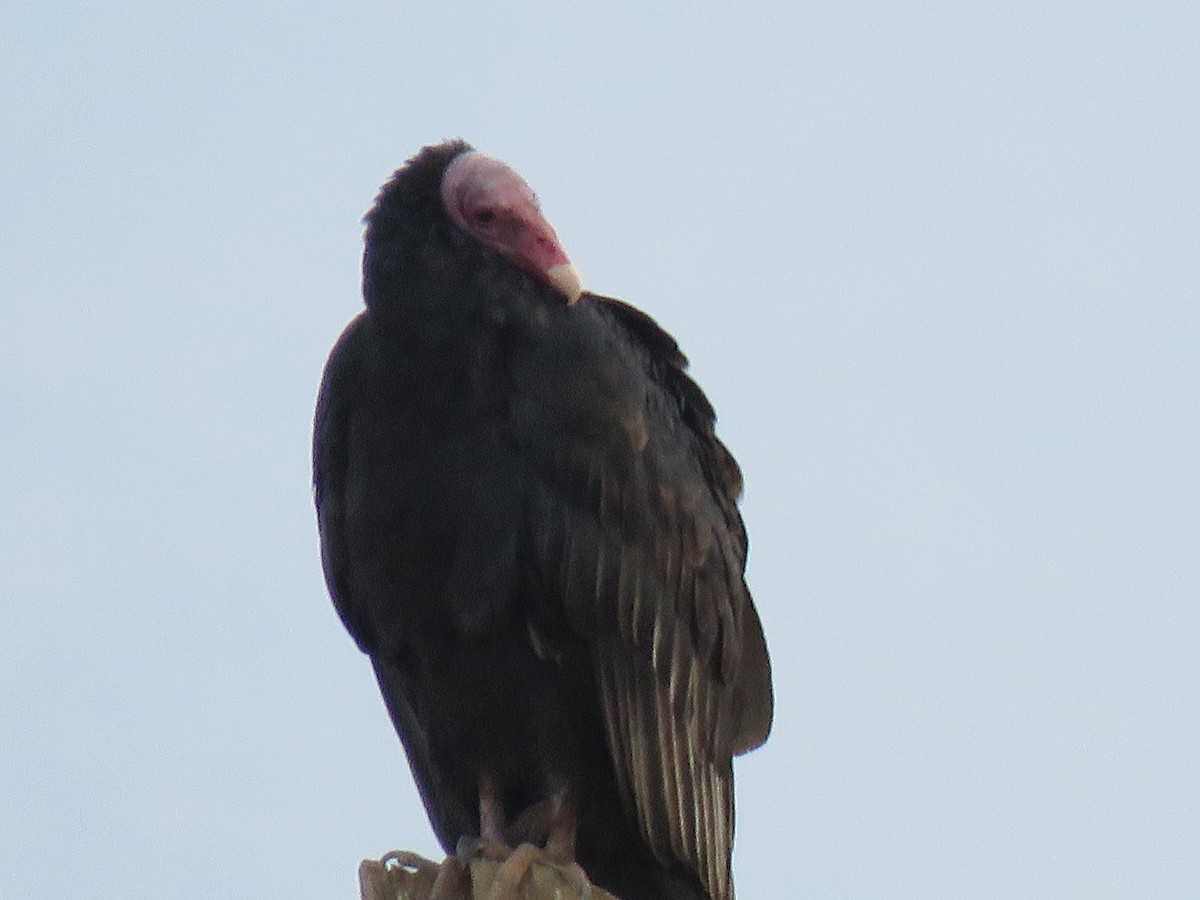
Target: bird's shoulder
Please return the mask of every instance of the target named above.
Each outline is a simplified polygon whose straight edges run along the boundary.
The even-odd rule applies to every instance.
[[[482,629],[507,606],[514,570],[524,474],[509,436],[504,385],[490,351],[479,353],[481,341],[456,341],[448,357],[420,338],[396,332],[367,311],[349,325],[331,353],[318,399],[314,437],[314,487],[326,580],[340,615],[361,646],[369,651],[402,633],[395,623],[401,615],[409,624],[427,622],[468,632]]]
[[[514,439],[528,449],[534,467],[595,512],[607,525],[620,524],[629,533],[656,527],[687,528],[691,518],[717,518],[716,526],[744,564],[746,536],[736,505],[742,490],[742,476],[735,459],[715,432],[715,411],[703,391],[688,373],[688,362],[674,338],[645,312],[614,298],[585,294],[576,307],[561,312],[512,359],[510,376],[515,395],[510,409]]]
[[[688,361],[673,337],[650,316],[633,306],[612,298],[598,298],[602,306],[643,350],[649,362],[651,372],[674,402],[674,406],[681,420],[691,432],[696,442],[695,447],[724,506],[737,503],[743,488],[742,474],[734,458],[715,433],[716,414],[713,407],[701,388],[688,373]]]
[[[312,484],[318,521],[322,566],[327,586],[336,610],[348,630],[362,649],[367,650],[371,641],[363,613],[350,602],[349,577],[350,555],[346,546],[346,465],[349,441],[346,431],[347,405],[356,395],[364,364],[364,345],[369,327],[366,313],[361,313],[345,328],[335,344],[326,363],[320,384],[314,418],[312,449]]]

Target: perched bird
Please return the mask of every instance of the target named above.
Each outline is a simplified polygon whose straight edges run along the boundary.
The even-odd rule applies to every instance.
[[[625,900],[731,900],[733,820],[732,758],[765,741],[773,713],[770,665],[761,625],[743,579],[748,542],[736,504],[743,486],[738,466],[714,433],[714,414],[674,340],[643,312],[616,300],[587,293],[529,187],[511,168],[457,140],[423,148],[384,185],[366,219],[362,312],[341,334],[325,369],[315,416],[314,484],[325,579],[341,619],[372,664],[437,837],[449,853],[466,837],[507,845],[530,842],[557,859],[577,861],[592,881]]]

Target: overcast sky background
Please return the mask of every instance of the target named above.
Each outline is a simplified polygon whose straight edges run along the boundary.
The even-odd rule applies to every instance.
[[[682,342],[746,473],[751,582],[773,654],[778,715],[771,742],[737,764],[739,898],[1200,897],[1200,11],[1194,3],[874,3],[462,4],[68,3],[6,6],[0,50],[0,898],[354,898],[357,861],[398,846],[438,854],[369,669],[334,615],[321,578],[309,483],[310,416],[324,357],[359,306],[360,218],[388,174],[423,144],[458,134],[511,163],[530,182],[590,289],[622,297],[651,313]]]

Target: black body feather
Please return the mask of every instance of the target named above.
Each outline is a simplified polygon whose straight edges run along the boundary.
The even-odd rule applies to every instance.
[[[479,833],[478,780],[486,772],[501,786],[508,817],[566,790],[579,809],[578,859],[593,881],[627,900],[730,900],[733,813],[731,757],[764,741],[773,715],[769,663],[761,627],[743,580],[747,540],[736,506],[742,480],[735,461],[713,433],[713,409],[690,377],[677,344],[646,315],[615,300],[588,294],[572,304],[451,224],[437,199],[441,172],[466,146],[457,142],[423,150],[384,187],[368,219],[363,287],[368,308],[342,334],[327,365],[316,412],[314,475],[324,568],[334,603],[347,628],[371,660],[439,841],[450,851],[461,836]]]

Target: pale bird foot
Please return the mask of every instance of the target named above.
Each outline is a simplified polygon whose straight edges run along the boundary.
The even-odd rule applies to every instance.
[[[535,880],[551,879],[555,878],[573,887],[583,900],[590,897],[592,884],[580,866],[572,861],[565,861],[557,854],[548,852],[534,845],[526,843],[516,848],[496,871],[487,896],[489,900],[522,900],[521,887],[531,875],[531,869],[537,862],[538,868],[532,875]]]
[[[474,859],[480,858],[502,863],[514,853],[513,848],[499,841],[477,836],[470,836],[464,835],[458,842],[455,849],[454,857],[467,864]]]
[[[413,894],[427,897],[439,874],[438,864],[417,854],[406,851],[394,851],[386,854],[380,860],[364,860],[359,869],[360,895],[363,900],[394,900],[398,893]]]

